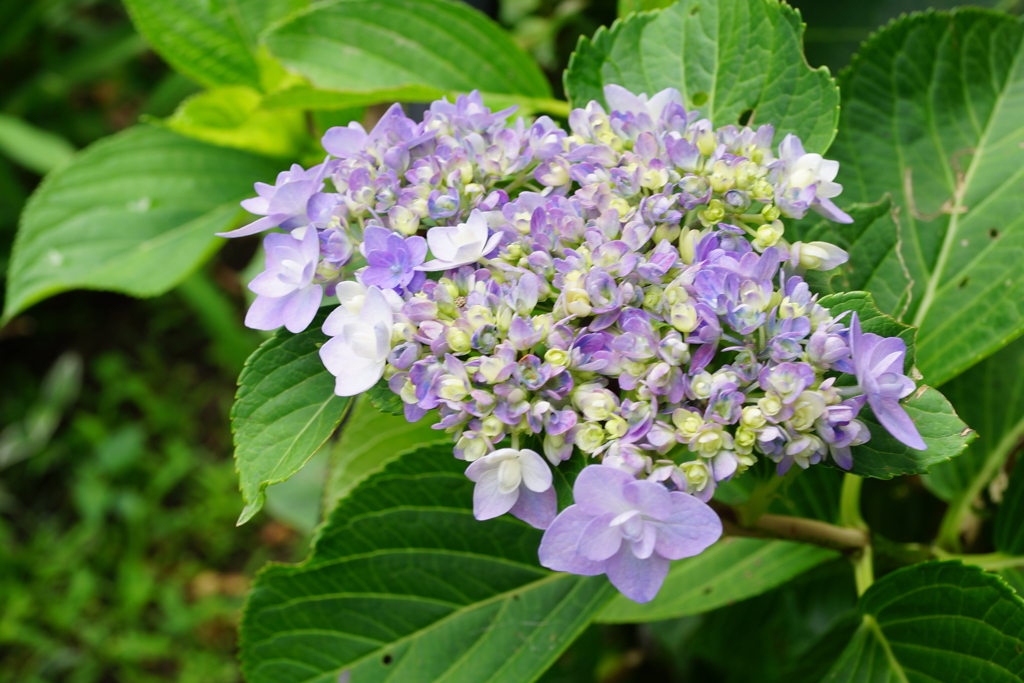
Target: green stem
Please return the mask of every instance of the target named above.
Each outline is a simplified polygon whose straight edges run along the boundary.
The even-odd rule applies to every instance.
[[[981,470],[972,478],[968,487],[950,503],[942,520],[936,542],[941,547],[950,551],[957,551],[961,549],[961,531],[966,517],[971,514],[973,503],[981,494],[983,489],[995,476],[1006,459],[1024,435],[1024,418],[1011,429],[989,453]]]
[[[862,516],[860,508],[863,479],[858,476],[847,473],[844,477],[841,491],[840,504],[840,524],[844,527],[858,530],[866,534],[870,531]],[[855,581],[858,595],[862,595],[871,585],[874,581],[873,548],[870,542],[851,556],[855,574]]]
[[[1024,566],[1024,556],[1014,556],[999,552],[980,554],[961,554],[951,553],[935,546],[931,551],[936,558],[944,560],[959,560],[967,564],[977,566],[989,571],[998,571],[1004,569]]]

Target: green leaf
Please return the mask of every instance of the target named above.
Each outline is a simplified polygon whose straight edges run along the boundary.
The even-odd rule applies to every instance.
[[[16,117],[0,114],[0,152],[22,166],[38,173],[43,174],[67,164],[73,157],[75,149],[67,140],[51,132],[40,129]]]
[[[361,484],[338,506],[320,532],[310,559],[298,566],[272,566],[260,573],[241,622],[241,658],[248,683],[311,682],[345,680],[372,682],[482,681],[517,683],[535,680],[586,626],[615,592],[604,577],[583,577],[546,571],[537,564],[537,549],[543,533],[507,515],[485,522],[475,520],[472,513],[473,484],[464,475],[465,463],[453,459],[449,445],[424,448],[407,454]]]
[[[645,604],[638,604],[618,594],[598,616],[598,621],[608,623],[630,623],[654,621],[701,613],[763,593],[829,560],[840,556],[837,552],[816,546],[786,541],[735,537],[728,537],[697,556],[673,562],[662,589],[654,600]]]
[[[880,424],[869,410],[863,410],[859,416],[871,432],[871,439],[866,443],[852,448],[853,464],[851,473],[863,477],[890,479],[895,476],[926,473],[933,466],[957,456],[977,435],[963,423],[947,399],[938,390],[920,384],[918,390],[901,404],[915,424],[928,449],[924,451],[913,450],[897,440]]]
[[[433,420],[428,416],[416,423],[408,423],[404,417],[382,413],[365,397],[358,397],[342,429],[340,437],[332,449],[329,476],[324,493],[324,510],[331,510],[362,481],[407,451],[422,445],[441,441],[451,444],[450,434],[432,429]]]
[[[596,32],[593,39],[581,38],[565,76],[565,87],[571,103],[579,108],[592,99],[604,104],[603,86],[614,83],[636,92],[651,95],[669,86],[680,90],[688,109],[697,108],[717,126],[744,122],[754,126],[769,123],[775,126],[777,141],[790,132],[799,135],[807,151],[824,152],[835,136],[840,96],[827,68],[810,69],[802,53],[803,26],[798,11],[777,0],[683,0],[659,12],[632,15]]]
[[[768,512],[809,518],[830,523],[837,523],[839,516],[839,505],[843,474],[835,469],[827,467],[813,467],[801,472],[793,479],[784,484],[785,488],[779,493],[779,497],[770,504]]]
[[[240,476],[240,488],[246,505],[237,524],[247,522],[264,504],[266,486],[286,480],[303,466],[324,444],[334,432],[351,403],[351,399],[334,395],[334,378],[324,367],[318,354],[319,348],[329,338],[319,329],[330,310],[324,307],[305,331],[295,335],[282,329],[252,354],[238,380],[239,387],[231,413],[232,427],[234,434],[236,466]]]
[[[850,224],[835,223],[813,213],[787,227],[786,236],[792,241],[826,241],[841,247],[849,253],[850,260],[841,267],[831,284],[835,290],[846,292],[865,290],[871,293],[879,310],[900,320],[904,311],[910,284],[908,272],[901,264],[903,245],[901,241],[902,228],[897,213],[893,209],[891,197],[886,196],[874,204],[854,204],[844,208],[854,221]]]
[[[872,585],[860,599],[861,625],[822,683],[897,683],[957,683],[968,681],[991,683],[1010,683],[1024,680],[1024,642],[1024,603],[999,577],[958,562],[926,562],[887,575]]]
[[[254,40],[236,11],[239,3],[234,0],[216,3],[199,0],[125,0],[125,4],[134,24],[158,53],[176,70],[207,87],[240,84],[256,87],[260,86],[259,69],[253,52]]]
[[[1006,554],[1019,556],[1024,555],[1024,467],[1015,467],[1010,479],[1009,485],[1003,495],[1003,501],[997,514],[994,535],[994,542],[996,549]]]
[[[288,95],[274,94],[267,106],[297,106],[294,101],[313,108],[343,108],[393,100],[415,101],[432,100],[450,92],[476,89],[492,93],[510,93],[548,99],[551,95],[549,83],[534,62],[512,42],[505,32],[483,14],[463,4],[444,0],[337,0],[316,5],[267,31],[264,38],[271,53],[291,70],[305,78],[313,88],[294,86]]]
[[[904,290],[908,272],[912,285],[895,308],[907,308],[906,319],[918,327],[918,366],[929,384],[940,385],[992,353],[1024,331],[1024,269],[1020,268],[1019,250],[1024,242],[1024,57],[1024,25],[1006,14],[963,8],[955,12],[918,14],[898,20],[869,39],[842,77],[843,106],[840,131],[831,154],[842,163],[838,179],[844,186],[843,200],[870,202],[890,192],[899,211],[903,264],[892,251],[878,264],[879,298],[887,304],[893,294]]]
[[[249,151],[260,154],[290,159],[300,156],[310,141],[303,113],[297,109],[264,110],[260,108],[261,96],[256,90],[245,86],[226,86],[194,95],[183,102],[171,117],[162,122],[153,121],[182,135],[213,144]]]
[[[222,242],[213,233],[230,228],[242,214],[238,201],[252,194],[252,182],[274,176],[279,169],[279,162],[194,141],[157,128],[140,126],[103,140],[80,153],[71,164],[48,176],[31,198],[23,214],[9,269],[4,316],[9,318],[33,304],[55,294],[77,288],[112,290],[136,296],[160,295],[179,283]]]
[[[922,481],[931,492],[950,504],[939,532],[939,542],[949,548],[958,548],[963,525],[983,491],[1024,437],[1024,339],[1018,339],[943,386],[943,391],[967,423],[977,430],[979,438],[958,458],[935,467]]]

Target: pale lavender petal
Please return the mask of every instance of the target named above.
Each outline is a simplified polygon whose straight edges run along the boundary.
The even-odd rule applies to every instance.
[[[663,522],[649,522],[657,531],[655,549],[658,554],[673,560],[698,555],[720,538],[723,530],[721,521],[716,513],[707,505],[693,496],[680,492],[671,492],[673,514]]]
[[[843,211],[829,199],[820,199],[810,207],[819,214],[831,220],[840,223],[847,224],[854,223],[853,218]]]
[[[593,561],[600,562],[608,559],[618,551],[622,542],[622,535],[621,528],[609,526],[616,516],[612,513],[606,513],[593,518],[581,533],[577,547],[577,553]]]
[[[251,329],[268,331],[277,329],[284,324],[284,309],[287,302],[287,297],[277,297],[257,296],[247,312],[244,324]]]
[[[276,298],[285,296],[295,291],[296,287],[295,285],[281,280],[277,271],[264,271],[258,275],[249,283],[248,287],[251,291],[260,296]]]
[[[893,398],[885,398],[869,395],[868,402],[879,421],[889,432],[895,438],[909,447],[918,450],[927,450],[927,446],[920,435],[914,423],[899,402]]]
[[[575,481],[573,490],[574,500],[586,513],[595,516],[610,512],[617,515],[634,508],[623,493],[624,487],[635,479],[632,475],[617,468],[603,465],[589,465],[582,470]]]
[[[215,233],[218,237],[232,238],[246,236],[254,234],[277,227],[288,218],[287,214],[273,214],[257,220],[238,229],[226,232]]]
[[[648,603],[655,597],[660,589],[668,572],[670,564],[669,560],[655,553],[645,559],[640,559],[635,556],[629,547],[624,547],[605,563],[606,572],[610,581],[623,595],[637,603]]]
[[[668,490],[661,484],[645,480],[637,480],[629,483],[623,488],[623,494],[632,507],[639,510],[646,517],[659,520],[665,519],[672,514],[673,508]]]
[[[521,484],[519,491],[519,496],[515,503],[509,511],[512,515],[538,529],[547,529],[556,517],[558,512],[557,505],[557,496],[553,486],[542,492],[533,491]]]
[[[512,508],[519,496],[519,488],[507,493],[500,493],[500,481],[497,469],[492,469],[482,475],[475,485],[473,498],[474,504],[474,517],[479,520],[485,520],[497,517],[507,512]]]
[[[322,144],[325,150],[336,157],[343,159],[361,152],[365,146],[368,136],[360,126],[359,128],[351,127],[331,127],[322,138]]]
[[[293,333],[297,333],[306,329],[312,321],[318,311],[323,295],[323,287],[319,285],[309,285],[289,296],[283,310],[284,322],[286,329]]]
[[[584,512],[578,505],[571,505],[559,514],[545,532],[538,550],[540,565],[555,571],[561,571],[586,576],[592,576],[604,573],[604,563],[591,561],[577,553],[576,549],[583,531],[594,516]]]

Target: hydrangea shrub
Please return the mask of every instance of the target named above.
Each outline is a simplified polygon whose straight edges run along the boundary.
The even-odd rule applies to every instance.
[[[324,493],[331,506],[305,564],[269,567],[257,580],[243,619],[241,657],[247,681],[526,681],[538,679],[590,622],[646,622],[704,613],[785,585],[820,564],[852,563],[858,612],[819,649],[839,655],[807,664],[804,680],[1024,680],[1024,604],[1010,586],[1019,581],[1020,472],[1003,488],[1004,466],[1024,433],[1020,332],[1024,330],[1019,253],[1024,159],[1024,26],[1003,14],[971,10],[904,17],[869,40],[839,82],[802,60],[800,15],[776,0],[685,0],[656,11],[633,13],[580,42],[564,81],[571,103],[555,101],[537,67],[482,15],[446,0],[326,3],[283,15],[254,5],[197,15],[168,0],[130,0],[136,22],[173,65],[210,88],[201,98],[256,99],[258,120],[223,135],[183,114],[97,147],[47,181],[28,207],[11,268],[6,315],[69,286],[103,286],[142,295],[165,289],[203,257],[213,237],[260,239],[263,250],[244,324],[273,335],[246,364],[232,417],[246,522],[262,508],[268,486],[288,479],[341,428],[343,453]],[[914,474],[949,505],[934,543],[895,544],[868,526],[861,513],[861,482]],[[273,179],[265,149],[293,149],[299,114],[398,100],[433,100],[421,117],[393,103],[376,122],[324,126]],[[148,227],[149,240],[91,252],[88,245],[136,223]],[[74,190],[98,168],[129,179],[88,200]],[[183,134],[177,162],[149,170],[142,149],[170,147]],[[992,547],[972,540],[973,518],[996,509]],[[290,146],[244,141],[251,131],[275,131],[275,115]],[[236,181],[251,156],[255,196],[244,197]],[[419,70],[379,58],[385,38]],[[259,47],[241,37],[259,25]],[[153,259],[164,238],[166,264]],[[344,31],[357,20],[367,33]]]

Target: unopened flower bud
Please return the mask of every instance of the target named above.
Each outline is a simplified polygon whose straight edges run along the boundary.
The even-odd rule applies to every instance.
[[[471,337],[463,331],[453,326],[448,328],[446,335],[446,340],[453,353],[459,354],[471,351]]]

